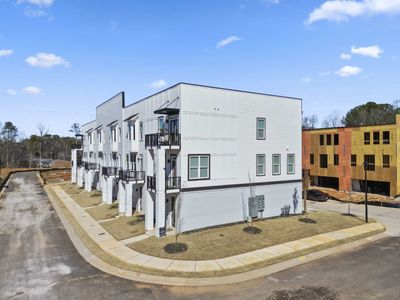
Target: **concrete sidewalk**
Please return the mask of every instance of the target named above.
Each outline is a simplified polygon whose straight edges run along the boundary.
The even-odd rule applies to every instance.
[[[175,260],[155,257],[140,253],[127,247],[123,241],[118,241],[111,235],[81,207],[59,186],[49,186],[70,212],[76,220],[94,242],[105,252],[129,264],[143,267],[157,271],[168,272],[196,273],[205,272],[216,272],[216,278],[194,278],[164,277],[128,271],[119,270],[117,276],[148,282],[179,285],[208,285],[229,283],[247,280],[268,274],[272,271],[285,266],[271,266],[244,273],[232,275],[218,276],[218,271],[245,267],[253,264],[278,258],[281,256],[291,254],[330,242],[339,241],[385,229],[378,223],[372,223],[318,235],[241,254],[221,259],[194,261]],[[307,255],[297,259],[290,259],[286,264],[286,269],[294,263],[299,264],[328,255],[330,249],[326,249],[315,255]],[[377,239],[371,237],[364,239],[364,243]],[[343,245],[335,247],[340,250],[347,250]],[[349,244],[362,245],[361,240]],[[58,214],[62,214],[61,210],[55,207]],[[134,278],[127,276],[128,272],[132,273]],[[52,201],[54,206],[58,205]]]

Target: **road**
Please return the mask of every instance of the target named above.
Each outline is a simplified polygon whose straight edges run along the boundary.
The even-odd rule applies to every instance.
[[[105,274],[87,263],[74,248],[56,215],[34,172],[13,174],[7,191],[0,201],[0,299],[167,299],[265,299],[273,295],[272,299],[287,299],[289,292],[293,299],[332,299],[336,296],[340,299],[397,299],[400,294],[400,237],[395,235],[339,255],[332,256],[255,280],[238,284],[214,287],[186,288],[161,286],[137,283]],[[390,209],[390,216],[394,218],[390,224],[400,219],[400,210]],[[327,203],[333,211],[338,204]],[[320,204],[310,204],[311,208],[318,209]],[[371,206],[371,218],[376,210]],[[381,209],[375,213],[382,214]]]

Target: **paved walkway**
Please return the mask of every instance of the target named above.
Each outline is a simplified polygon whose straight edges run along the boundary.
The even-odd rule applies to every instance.
[[[160,258],[140,253],[127,247],[123,241],[118,241],[100,225],[59,186],[51,186],[53,190],[94,242],[95,242],[106,252],[127,263],[157,270],[180,272],[206,272],[219,271],[229,269],[233,269],[272,259],[316,246],[335,241],[343,240],[355,236],[360,235],[383,228],[379,223],[372,223],[318,235],[298,240],[253,251],[246,253],[225,258],[219,259],[198,261],[178,260]]]

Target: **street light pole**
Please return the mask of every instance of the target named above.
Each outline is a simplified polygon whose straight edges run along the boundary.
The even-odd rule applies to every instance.
[[[366,161],[365,160],[363,166],[364,164],[365,179],[364,183],[365,195],[365,222],[368,223],[368,201],[367,194],[368,196],[367,182],[367,178],[368,162]]]

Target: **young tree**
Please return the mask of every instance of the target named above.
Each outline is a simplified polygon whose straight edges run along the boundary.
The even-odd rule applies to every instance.
[[[37,128],[39,132],[39,167],[42,167],[42,147],[43,141],[45,136],[48,135],[49,130],[43,123],[39,123],[37,126]]]
[[[81,134],[81,130],[80,125],[79,123],[73,123],[71,126],[70,130],[68,131],[71,132],[75,135],[73,136],[75,136],[79,134]]]

